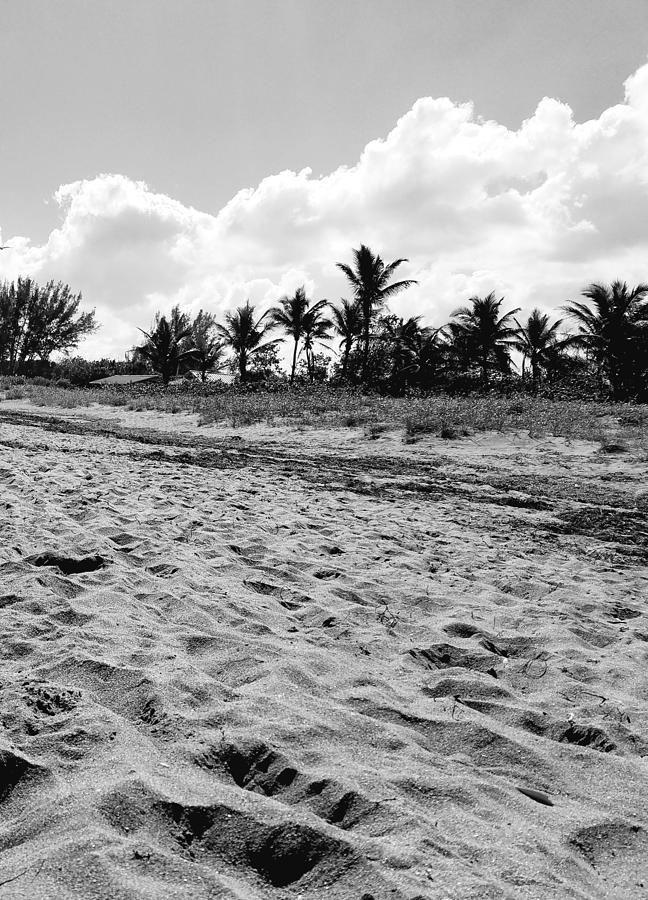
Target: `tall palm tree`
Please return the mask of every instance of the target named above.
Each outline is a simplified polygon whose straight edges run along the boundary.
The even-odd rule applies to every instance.
[[[490,370],[494,368],[506,373],[510,368],[510,349],[516,336],[516,329],[511,323],[519,308],[514,309],[500,317],[499,313],[503,298],[496,299],[493,291],[482,299],[476,296],[469,299],[470,306],[461,307],[452,314],[454,321],[453,335],[470,355],[477,363],[480,369],[482,385],[485,391],[490,387]]]
[[[309,301],[306,295],[305,286],[300,286],[292,296],[283,296],[279,301],[279,306],[270,309],[269,313],[270,319],[270,327],[278,327],[283,329],[285,333],[293,339],[293,351],[290,378],[290,383],[293,385],[300,343],[304,334],[304,318],[309,307]]]
[[[176,374],[180,362],[190,357],[192,353],[192,348],[189,340],[191,335],[191,328],[184,320],[177,307],[175,307],[169,320],[157,312],[154,320],[153,327],[150,332],[139,329],[146,338],[145,344],[134,348],[137,355],[149,361],[154,370],[160,373],[166,388],[172,375]]]
[[[202,382],[206,382],[207,372],[211,370],[223,359],[224,343],[214,336],[213,331],[216,323],[213,315],[205,312],[201,309],[195,318],[191,326],[191,332],[193,347],[191,355],[198,366]]]
[[[263,323],[269,311],[255,319],[255,308],[248,300],[245,305],[237,307],[235,312],[226,313],[225,320],[226,324],[216,324],[216,328],[224,340],[225,345],[229,346],[233,351],[237,361],[241,382],[245,382],[247,378],[247,366],[250,356],[265,348],[279,343],[281,339],[264,340],[271,326]]]
[[[329,306],[328,301],[323,300],[316,303],[305,312],[303,319],[303,330],[304,346],[310,382],[313,383],[314,379],[314,346],[315,342],[321,343],[329,337],[329,329],[331,326],[331,321],[325,316],[324,312],[325,308]]]
[[[534,308],[530,314],[524,326],[515,318],[518,331],[511,344],[523,355],[523,381],[524,379],[524,364],[528,360],[531,369],[533,393],[537,393],[541,375],[541,370],[549,366],[556,353],[570,342],[570,338],[559,339],[559,328],[564,320],[560,319],[550,325],[548,315],[542,313],[538,308]]]
[[[648,326],[648,303],[646,299],[648,284],[641,283],[630,289],[624,281],[616,280],[609,286],[599,283],[592,283],[582,291],[582,296],[592,303],[593,307],[577,300],[562,307],[578,323],[579,332],[573,339],[573,343],[589,351],[599,366],[608,375],[614,399],[625,399],[632,393],[634,379],[633,373],[640,360],[641,348],[645,343],[645,333]]]
[[[366,381],[369,350],[371,322],[374,312],[388,299],[417,282],[413,280],[405,280],[389,283],[397,267],[408,260],[402,257],[386,265],[379,255],[374,255],[367,245],[361,244],[360,249],[353,249],[354,261],[353,266],[338,262],[336,266],[343,271],[350,283],[355,297],[362,311],[363,325],[362,381]]]
[[[332,320],[332,325],[335,331],[340,338],[340,346],[343,350],[341,374],[342,378],[346,377],[351,349],[362,333],[362,310],[357,300],[352,301],[342,298],[339,306],[330,305]]]

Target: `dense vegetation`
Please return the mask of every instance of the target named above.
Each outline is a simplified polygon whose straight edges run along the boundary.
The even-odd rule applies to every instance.
[[[12,375],[32,371],[36,362],[47,363],[54,352],[67,352],[78,344],[81,338],[93,332],[97,328],[94,312],[79,313],[81,294],[75,295],[67,284],[50,281],[44,286],[40,286],[30,278],[19,278],[14,282],[0,284],[0,374]]]
[[[449,323],[436,329],[424,325],[418,316],[405,320],[389,313],[387,301],[416,282],[394,279],[395,271],[408,260],[399,259],[387,264],[365,244],[353,252],[353,264],[337,263],[351,290],[351,297],[334,304],[326,300],[310,301],[303,286],[260,316],[249,302],[226,315],[222,325],[201,311],[193,324],[176,306],[168,319],[158,316],[145,344],[138,348],[136,354],[151,361],[165,382],[200,359],[203,380],[210,369],[233,367],[242,383],[279,375],[278,365],[267,367],[279,342],[289,340],[291,351],[288,383],[326,381],[360,386],[399,396],[443,391],[452,394],[495,389],[506,392],[521,388],[534,394],[646,401],[648,393],[648,284],[631,288],[619,280],[608,286],[594,283],[582,291],[586,302],[575,301],[564,306],[565,317],[551,322],[548,316],[535,308],[523,323],[518,317],[519,309],[503,310],[504,298],[474,296],[454,312]],[[521,372],[517,372],[513,363],[514,352],[521,358]],[[335,353],[332,364],[329,353],[317,352],[317,345]],[[571,333],[565,326],[567,319],[575,326]]]
[[[60,387],[43,378],[0,377],[0,400],[28,400],[35,406],[75,409],[96,404],[137,413],[141,427],[157,426],[159,414],[196,414],[200,425],[220,424],[236,428],[260,424],[285,428],[360,428],[369,440],[377,439],[391,431],[401,432],[406,443],[413,443],[427,433],[447,439],[466,437],[482,431],[495,431],[540,437],[551,435],[569,439],[598,440],[607,454],[634,447],[648,452],[648,407],[627,403],[583,402],[579,400],[554,400],[519,393],[511,395],[473,393],[468,396],[435,395],[398,397],[366,392],[361,386],[353,387],[330,383],[290,385],[287,380],[274,382],[239,384],[227,387],[197,382],[175,381],[166,388],[159,384],[81,388]]]
[[[275,385],[326,382],[399,396],[523,391],[548,397],[648,402],[648,284],[630,287],[623,281],[587,286],[579,299],[562,307],[563,318],[553,320],[536,308],[521,322],[518,309],[506,309],[504,298],[472,296],[440,327],[427,327],[418,315],[405,320],[389,312],[387,302],[416,282],[394,279],[405,258],[386,263],[365,244],[353,251],[352,263],[337,262],[351,292],[338,303],[309,299],[303,286],[261,314],[249,301],[226,314],[222,323],[203,310],[193,319],[176,305],[168,317],[157,313],[141,344],[134,348],[128,363],[105,360],[92,362],[70,357],[53,365],[48,361],[55,350],[67,352],[96,327],[93,313],[78,314],[80,295],[74,296],[67,286],[50,283],[42,289],[26,278],[0,288],[0,363],[2,374],[33,373],[36,359],[49,377],[80,386],[107,375],[150,371],[159,373],[165,386],[191,369],[205,382],[210,372],[234,372],[240,384],[268,381]],[[291,354],[288,374],[283,371],[277,348],[287,339]]]

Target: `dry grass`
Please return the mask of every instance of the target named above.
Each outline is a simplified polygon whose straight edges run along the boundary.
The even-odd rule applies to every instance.
[[[5,393],[4,399],[9,400],[14,400],[23,399],[28,396],[27,392],[24,388],[20,387],[13,387],[8,389]]]
[[[404,429],[406,442],[414,442],[426,433],[456,439],[477,432],[491,431],[526,433],[533,437],[551,436],[599,441],[603,450],[614,445],[648,447],[648,406],[538,399],[522,395],[510,397],[472,395],[465,397],[434,396],[430,397],[398,398],[363,395],[357,391],[326,387],[283,389],[273,392],[232,390],[210,391],[200,387],[163,390],[159,387],[134,388],[69,389],[17,379],[0,379],[0,399],[29,399],[34,405],[73,408],[93,405],[122,406],[134,411],[155,410],[166,413],[190,412],[198,415],[200,424],[226,423],[237,428],[262,422],[281,427],[362,427],[367,438],[375,439],[386,430]]]

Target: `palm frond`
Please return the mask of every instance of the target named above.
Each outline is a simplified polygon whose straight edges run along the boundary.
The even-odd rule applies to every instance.
[[[413,285],[418,283],[416,280],[410,279],[396,282],[381,289],[381,298],[385,300]]]

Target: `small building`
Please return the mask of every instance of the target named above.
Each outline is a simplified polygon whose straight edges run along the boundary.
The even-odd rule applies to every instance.
[[[233,384],[235,380],[235,375],[229,372],[219,371],[207,371],[205,374],[205,383],[219,383],[225,385]],[[183,375],[184,380],[202,382],[202,376],[200,370],[189,370]]]
[[[101,386],[126,386],[136,384],[154,383],[162,380],[160,374],[145,374],[143,375],[125,374],[123,375],[115,375],[89,382],[90,385]]]

